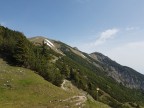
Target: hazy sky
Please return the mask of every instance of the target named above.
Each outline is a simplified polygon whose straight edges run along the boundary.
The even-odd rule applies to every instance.
[[[95,52],[100,52],[108,56],[112,59],[123,65],[129,66],[144,74],[144,14],[144,0],[0,0],[0,24],[9,27],[9,28],[23,32],[27,37],[38,36],[44,36],[53,39],[59,40],[64,42],[72,46],[77,46],[81,50],[88,53]]]

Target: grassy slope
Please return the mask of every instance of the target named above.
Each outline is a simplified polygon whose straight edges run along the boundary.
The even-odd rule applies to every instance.
[[[43,79],[43,78],[36,74],[34,74],[34,72],[30,70],[18,67],[13,67],[6,64],[0,58],[0,106],[5,106],[9,107],[9,106],[13,108],[18,107],[24,106],[25,107],[36,106],[34,107],[43,106],[47,106],[51,107],[55,105],[56,103],[59,107],[59,102],[57,100],[69,98],[67,97],[74,95],[64,91],[48,82]],[[51,100],[51,104],[50,102]],[[53,102],[54,100],[54,104]]]
[[[77,95],[76,92],[66,91],[62,90],[61,88],[57,87],[46,81],[43,78],[36,74],[32,71],[31,70],[19,67],[17,67],[9,66],[6,62],[1,59],[0,60],[0,108],[44,108],[55,108],[53,107],[59,108],[63,108],[66,106],[70,106],[70,108],[76,108],[75,104],[73,101],[72,103],[68,101],[61,101],[71,97]],[[104,106],[101,108],[108,108],[108,106],[106,106],[101,103],[96,102],[91,100],[92,99],[88,99],[86,102],[85,107],[88,108],[99,108],[99,106]]]

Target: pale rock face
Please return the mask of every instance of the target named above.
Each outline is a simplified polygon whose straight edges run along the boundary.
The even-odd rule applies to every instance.
[[[55,47],[54,44],[47,39],[44,39],[44,43],[48,45],[50,47]]]
[[[55,43],[54,44],[52,40],[52,43],[50,40],[46,39],[44,39],[44,44],[45,44],[51,48],[53,50],[58,53],[62,55],[65,55],[62,53],[63,52],[59,50],[57,45]]]

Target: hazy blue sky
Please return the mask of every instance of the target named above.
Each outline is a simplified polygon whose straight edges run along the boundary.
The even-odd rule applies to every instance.
[[[59,40],[73,46],[77,46],[81,50],[88,53],[95,52],[95,51],[100,52],[108,56],[123,65],[129,66],[144,74],[144,14],[144,0],[0,0],[0,24],[8,27],[12,29],[22,31],[27,37],[38,36],[44,36],[53,39]]]

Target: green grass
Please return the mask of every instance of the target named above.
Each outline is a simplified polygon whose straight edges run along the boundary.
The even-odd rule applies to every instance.
[[[60,107],[63,106],[64,106],[62,102],[61,104],[59,101],[70,97],[74,95],[74,94],[67,92],[58,87],[57,87],[46,81],[43,78],[36,74],[32,71],[31,70],[19,67],[14,67],[7,65],[1,58],[0,60],[0,107],[3,108],[11,108],[28,107],[26,108],[33,107],[46,107],[44,106],[52,107],[56,105]],[[68,104],[66,103],[64,103],[64,104]]]
[[[14,67],[9,65],[4,61],[1,58],[0,61],[0,108],[56,108],[65,108],[63,107],[68,106],[71,108],[78,108],[78,106],[75,106],[75,102],[63,101],[61,100],[64,100],[76,95],[80,91],[76,90],[74,91],[76,92],[69,91],[65,91],[62,89],[53,85],[47,81],[45,80],[40,76],[34,73],[34,71],[20,67]],[[88,99],[85,104],[85,108],[100,108],[99,105],[101,105],[102,106],[103,104],[93,101],[90,100],[92,99]],[[108,108],[110,107],[101,107],[104,108]]]
[[[83,107],[86,108],[112,108],[110,107],[109,106],[104,104],[100,102],[88,100],[87,99],[86,106]]]

